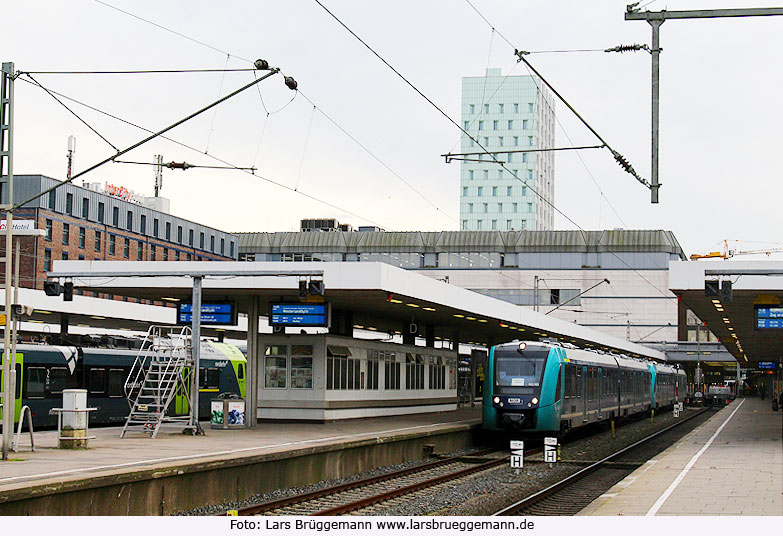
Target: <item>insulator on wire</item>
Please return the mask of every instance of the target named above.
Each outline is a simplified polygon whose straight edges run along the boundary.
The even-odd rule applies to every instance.
[[[605,52],[609,53],[610,52],[616,52],[621,53],[634,51],[645,50],[650,51],[649,46],[645,44],[644,45],[636,44],[631,45],[618,45],[618,46],[606,49]]]
[[[614,158],[623,169],[628,173],[635,177],[638,181],[646,186],[650,187],[649,182],[640,176],[638,174],[624,156],[615,150],[611,149],[612,154]]]

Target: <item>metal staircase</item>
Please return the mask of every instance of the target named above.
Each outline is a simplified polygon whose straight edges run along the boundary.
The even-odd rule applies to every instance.
[[[121,433],[120,438],[130,431],[146,433],[155,438],[161,426],[174,426],[184,429],[193,428],[192,407],[188,403],[188,413],[183,415],[167,415],[167,410],[178,393],[190,400],[191,375],[193,367],[192,342],[190,327],[151,326],[146,336],[125,384],[125,392],[130,408],[130,413]]]

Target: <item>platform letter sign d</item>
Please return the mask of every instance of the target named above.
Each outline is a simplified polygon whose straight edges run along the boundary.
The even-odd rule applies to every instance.
[[[522,468],[524,460],[523,461],[524,451],[524,441],[511,441],[510,444],[511,453],[510,460],[510,468]]]

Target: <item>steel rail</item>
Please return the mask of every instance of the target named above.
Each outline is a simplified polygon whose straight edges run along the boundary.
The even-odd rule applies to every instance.
[[[693,419],[701,415],[709,409],[705,408],[697,413],[650,435],[584,468],[556,483],[534,494],[492,514],[494,516],[502,516],[513,515],[517,512],[538,502],[560,490],[565,488],[573,484],[589,474],[595,471],[608,462],[620,456]]]
[[[480,472],[508,462],[508,457],[503,457],[496,460],[492,460],[475,466],[462,469],[458,471],[436,477],[417,483],[411,484],[403,487],[332,508],[314,513],[313,516],[333,516],[340,515],[360,509],[404,495],[435,486],[442,483],[469,475],[473,473]]]
[[[370,477],[309,492],[303,493],[280,499],[260,503],[236,510],[239,516],[254,515],[316,499],[396,478],[402,477],[453,463],[470,456],[479,456],[493,452],[497,452],[497,449],[488,449],[468,455],[455,456],[384,474]],[[228,515],[227,511],[218,515]]]

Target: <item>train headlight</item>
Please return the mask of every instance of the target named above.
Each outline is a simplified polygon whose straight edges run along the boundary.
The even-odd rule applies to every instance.
[[[520,342],[518,346],[518,352],[521,353],[526,349],[526,343],[524,342]]]
[[[500,398],[496,396],[497,397],[494,397],[493,401],[495,404],[499,404],[500,402]]]
[[[538,398],[534,397],[535,398],[532,398],[531,402],[534,404],[538,404],[539,401]]]

